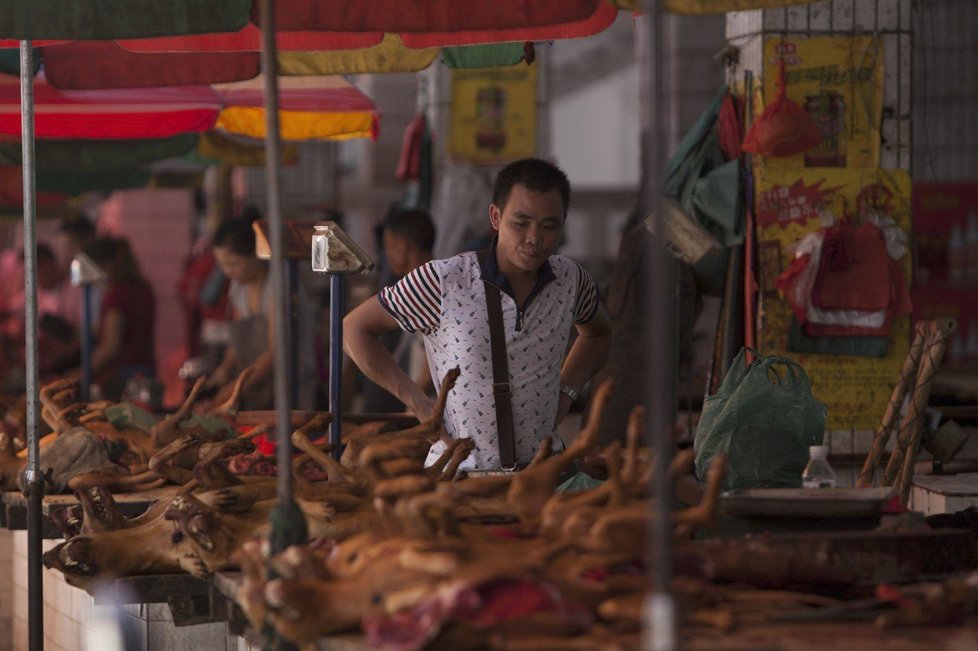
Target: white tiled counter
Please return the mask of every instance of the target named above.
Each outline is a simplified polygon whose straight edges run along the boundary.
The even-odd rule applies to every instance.
[[[99,605],[86,591],[67,585],[61,572],[43,569],[43,605],[44,651],[83,651],[87,649],[106,651],[182,651],[189,649],[204,649],[216,651],[237,651],[241,642],[236,636],[229,635],[224,621],[184,626],[175,626],[168,604]],[[25,651],[29,648],[27,566],[27,535],[25,531],[0,530],[0,580],[6,578],[12,590],[0,592],[0,631],[7,631],[8,635],[0,635],[0,651]],[[128,634],[126,640],[117,646],[107,642],[104,627],[105,622],[114,627],[120,622]],[[46,539],[41,545],[45,552],[60,541]],[[89,639],[99,640],[93,646],[87,644]]]
[[[0,631],[5,631],[7,635],[0,635],[0,651],[12,651],[13,647],[10,632],[13,626],[13,602],[14,592],[11,588],[13,584],[12,558],[13,552],[13,533],[5,529],[0,529],[0,584],[8,587],[4,590],[0,590]]]
[[[922,512],[926,515],[955,512],[963,510],[972,505],[978,505],[978,473],[961,473],[953,475],[936,475],[918,476],[914,477],[909,506],[912,510]]]

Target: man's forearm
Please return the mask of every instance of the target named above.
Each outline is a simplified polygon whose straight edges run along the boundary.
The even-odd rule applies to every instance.
[[[603,367],[609,356],[612,342],[612,335],[610,331],[605,333],[590,335],[579,335],[572,346],[561,369],[560,378],[561,383],[579,391],[588,380],[592,377]]]
[[[344,350],[364,374],[372,381],[389,392],[402,402],[421,420],[427,417],[428,413],[417,413],[428,400],[421,390],[400,367],[393,358],[389,351],[377,337],[369,333],[349,328],[344,328]]]

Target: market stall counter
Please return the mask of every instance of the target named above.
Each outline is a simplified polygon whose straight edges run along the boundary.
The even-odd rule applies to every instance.
[[[61,494],[45,495],[42,504],[42,512],[44,519],[42,532],[45,539],[61,539],[65,535],[53,519],[66,519],[72,509],[80,508],[80,501],[73,495]],[[113,498],[123,515],[128,518],[136,517],[146,511],[153,503],[164,497],[170,497],[177,490],[177,486],[167,486],[136,493],[114,493]],[[12,531],[27,530],[27,500],[21,492],[7,491],[0,496],[0,503],[4,507],[0,511],[0,525]]]

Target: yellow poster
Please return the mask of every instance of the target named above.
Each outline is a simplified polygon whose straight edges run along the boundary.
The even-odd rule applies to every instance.
[[[536,66],[521,64],[506,67],[452,70],[452,106],[449,139],[449,150],[452,155],[480,164],[497,164],[535,154]]]
[[[827,430],[872,430],[878,426],[909,349],[909,316],[899,316],[891,319],[883,357],[871,357],[848,354],[822,354],[797,352],[807,347],[799,344],[797,331],[792,335],[792,307],[774,281],[791,265],[795,246],[805,236],[845,217],[857,223],[863,220],[891,218],[903,233],[908,233],[910,225],[911,185],[909,175],[903,170],[772,168],[757,169],[757,201],[758,279],[760,303],[759,343],[764,354],[783,354],[797,360],[809,374],[815,396],[828,405]],[[911,260],[908,252],[899,261],[904,283],[909,283]]]
[[[861,36],[828,36],[807,38],[796,36],[774,37],[765,39],[763,93],[765,105],[776,97],[781,61],[784,60],[786,96],[814,117],[822,137],[819,144],[803,153],[794,156],[763,159],[763,165],[785,167],[879,167],[880,127],[882,108],[883,72],[882,42],[873,35]]]

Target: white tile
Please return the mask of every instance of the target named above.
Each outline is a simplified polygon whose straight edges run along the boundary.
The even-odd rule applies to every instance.
[[[897,30],[899,27],[899,18],[900,0],[877,0],[878,4],[878,13],[877,20],[878,28],[882,30]]]
[[[763,16],[763,27],[765,31],[778,32],[785,30],[787,22],[787,16],[785,8],[764,9]]]
[[[788,31],[806,33],[809,31],[809,17],[807,5],[798,5],[786,7],[786,21]]]
[[[835,32],[844,32],[853,30],[854,20],[854,10],[853,6],[854,0],[833,0],[832,7],[832,30]]]
[[[823,0],[819,2],[814,2],[808,5],[810,24],[811,31],[827,31],[830,29],[831,13],[831,3],[827,0]]]
[[[873,31],[878,29],[877,18],[877,9],[875,0],[856,0],[854,8],[854,24],[853,29],[857,31]]]

